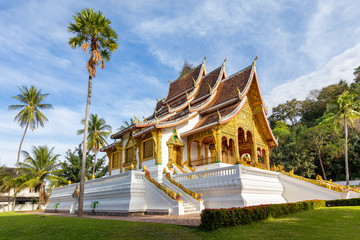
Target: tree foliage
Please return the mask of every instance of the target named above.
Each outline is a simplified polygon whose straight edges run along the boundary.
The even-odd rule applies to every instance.
[[[271,163],[283,165],[287,171],[294,169],[295,173],[305,177],[314,177],[319,174],[324,178],[335,180],[345,180],[345,161],[346,151],[344,148],[345,143],[348,142],[348,149],[349,171],[352,179],[360,178],[360,138],[359,134],[360,128],[360,122],[357,118],[360,107],[360,84],[358,80],[360,66],[354,71],[355,79],[353,83],[349,84],[342,80],[335,84],[330,85],[319,90],[313,90],[304,101],[293,99],[277,106],[273,108],[272,115],[269,116],[269,121],[272,128],[273,132],[279,143],[279,147],[272,150],[270,154]],[[348,141],[345,140],[345,135],[343,131],[344,127],[344,115],[346,115],[349,129]]]

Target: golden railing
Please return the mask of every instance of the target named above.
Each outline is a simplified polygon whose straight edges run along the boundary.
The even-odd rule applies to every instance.
[[[178,193],[178,194],[174,191],[168,188],[167,188],[158,182],[153,178],[150,175],[150,173],[147,169],[146,171],[146,166],[144,166],[143,169],[145,173],[145,178],[147,179],[171,198],[176,201],[178,201],[182,202],[181,195],[181,193]]]
[[[181,184],[177,182],[173,179],[171,177],[169,172],[166,172],[165,175],[166,179],[179,188],[187,194],[189,195],[193,198],[200,201],[204,201],[201,199],[202,195],[203,194],[199,194],[194,191],[191,190],[186,188]]]

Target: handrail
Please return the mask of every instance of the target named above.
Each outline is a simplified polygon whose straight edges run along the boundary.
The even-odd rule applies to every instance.
[[[177,168],[183,173],[187,173],[182,167],[175,163],[172,164]]]
[[[203,194],[200,194],[196,193],[196,192],[184,187],[184,186],[177,182],[173,179],[171,177],[169,172],[166,172],[165,175],[166,179],[179,188],[187,194],[189,195],[196,200],[200,201],[204,201],[201,199],[202,195]]]
[[[176,201],[178,201],[182,202],[181,195],[181,193],[176,194],[176,192],[168,188],[167,188],[158,182],[153,178],[150,176],[150,172],[148,170],[144,170],[145,172],[145,178],[155,185],[155,186],[161,190],[171,198]]]
[[[188,173],[175,176],[172,177],[178,181],[186,180],[190,180],[200,178],[207,178],[223,176],[228,176],[235,175],[236,173],[236,171],[235,166],[228,166],[230,167],[225,167],[216,169],[206,170]]]
[[[338,192],[345,193],[349,191],[353,191],[359,193],[360,193],[360,191],[357,189],[352,188],[348,186],[346,187],[339,184],[334,183],[331,181],[323,180],[319,174],[316,178],[316,180],[307,178],[294,174],[292,169],[290,172],[287,172],[283,171],[283,167],[280,165],[272,167],[272,171],[277,171],[287,176],[295,178],[310,183]]]

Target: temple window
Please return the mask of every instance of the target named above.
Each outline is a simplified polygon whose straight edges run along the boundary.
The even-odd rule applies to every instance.
[[[135,149],[135,147],[133,147],[125,149],[125,163],[131,162],[136,160]]]
[[[143,160],[147,160],[152,159],[155,157],[154,150],[154,141],[153,139],[150,139],[143,141],[143,149],[142,147],[143,151]]]
[[[113,152],[112,159],[112,164],[111,168],[114,169],[119,168],[120,164],[120,152],[115,152],[114,154]]]

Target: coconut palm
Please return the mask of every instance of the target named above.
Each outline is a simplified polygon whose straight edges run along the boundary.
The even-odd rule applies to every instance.
[[[102,147],[108,144],[106,140],[106,139],[111,133],[111,126],[106,124],[105,120],[103,118],[99,118],[97,114],[91,114],[90,117],[88,130],[87,143],[87,150],[91,149],[94,153],[94,157],[93,170],[92,175],[95,175],[95,169],[97,157],[97,154]],[[77,134],[80,135],[84,133],[84,129],[80,129],[82,130],[78,130]],[[85,119],[84,119],[80,122],[83,124],[85,123]]]
[[[13,198],[12,208],[13,210],[15,209],[16,199],[16,189],[22,184],[21,179],[18,178],[12,170],[10,170],[6,171],[5,167],[1,167],[3,168],[0,168],[0,193],[8,193],[8,211],[10,211],[10,202],[11,196],[10,198],[11,192],[12,191],[14,191]]]
[[[25,127],[24,133],[19,146],[17,160],[17,168],[19,168],[19,162],[21,149],[24,138],[26,133],[29,126],[31,130],[35,130],[39,125],[44,128],[44,123],[48,121],[48,120],[45,116],[40,110],[45,109],[49,109],[53,107],[49,104],[43,103],[44,99],[49,94],[42,94],[41,90],[37,90],[33,85],[29,89],[25,86],[19,87],[20,93],[19,95],[12,97],[18,100],[22,104],[14,105],[10,105],[8,110],[17,110],[21,109],[21,111],[15,116],[14,121],[17,121],[22,128]]]
[[[136,123],[135,119],[131,118],[130,119],[129,121],[124,120],[126,121],[123,121],[124,125],[121,125],[120,128],[116,129],[119,131],[120,131],[133,125]]]
[[[24,162],[20,162],[20,169],[23,174],[19,178],[23,180],[23,183],[19,186],[18,191],[27,187],[29,188],[33,188],[39,192],[38,210],[42,208],[41,207],[44,192],[45,182],[46,179],[53,180],[59,180],[65,183],[67,182],[66,179],[56,176],[56,174],[60,165],[58,161],[59,154],[54,154],[53,152],[54,148],[49,149],[47,146],[42,146],[36,147],[34,146],[32,150],[33,156],[31,156],[27,151],[23,151],[25,158]]]
[[[96,75],[96,68],[100,63],[100,68],[104,69],[105,65],[104,59],[109,62],[111,54],[118,48],[116,32],[110,27],[111,22],[100,11],[98,12],[88,8],[77,13],[73,16],[74,22],[69,24],[68,31],[77,35],[69,40],[69,44],[72,48],[81,47],[87,55],[88,48],[90,56],[86,66],[89,74],[88,83],[88,91],[86,109],[85,117],[84,136],[83,152],[86,153],[87,143],[89,112],[92,87],[92,80]],[[85,171],[86,154],[83,154],[82,163],[81,177],[79,198],[78,211],[78,215],[80,218],[83,214],[84,179]]]
[[[344,130],[345,138],[345,164],[346,184],[349,185],[349,178],[348,155],[348,125],[353,124],[355,119],[356,119],[360,116],[360,112],[357,110],[360,106],[358,101],[355,100],[355,96],[347,91],[344,91],[338,98],[338,99],[332,102],[328,106],[328,111],[336,113],[332,118],[334,122],[337,129],[342,125]]]

